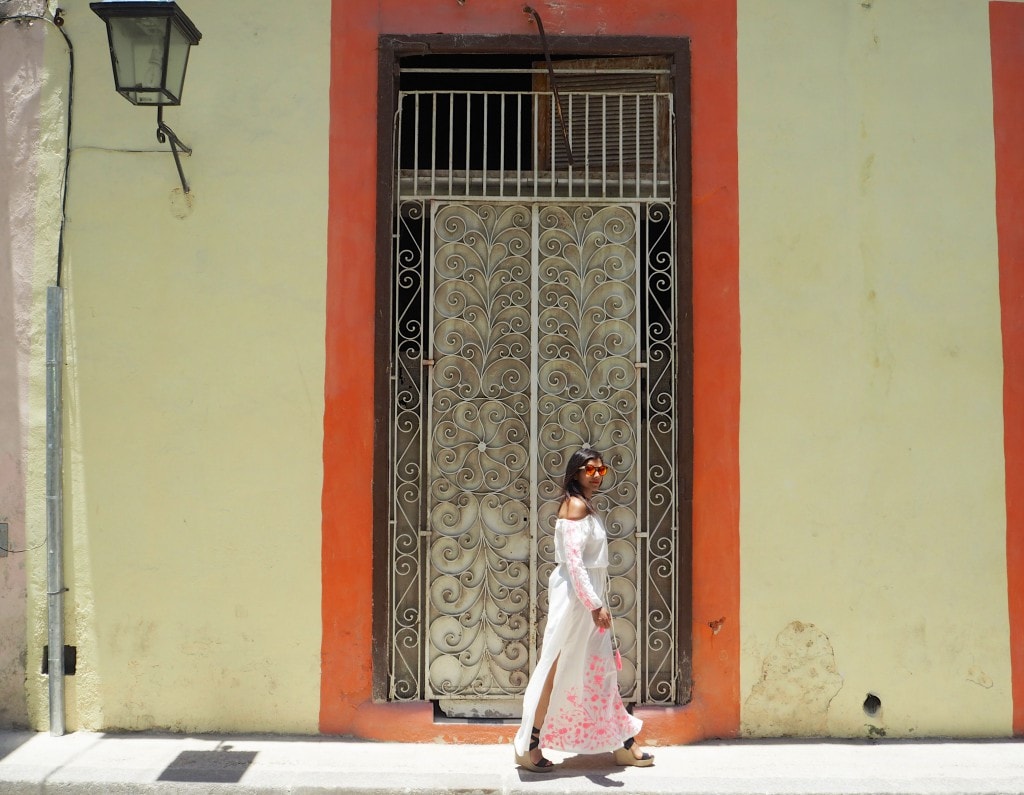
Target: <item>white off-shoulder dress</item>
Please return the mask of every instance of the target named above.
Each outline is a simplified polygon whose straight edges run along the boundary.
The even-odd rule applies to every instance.
[[[523,756],[527,753],[539,699],[552,665],[558,661],[549,705],[540,734],[540,747],[576,753],[600,753],[622,747],[623,742],[639,733],[643,722],[627,713],[619,694],[616,668],[610,633],[598,631],[590,612],[604,605],[608,550],[606,532],[600,519],[593,513],[580,520],[557,519],[555,530],[555,567],[550,576],[548,590],[549,610],[540,658],[524,693],[522,723],[514,739],[515,751]]]

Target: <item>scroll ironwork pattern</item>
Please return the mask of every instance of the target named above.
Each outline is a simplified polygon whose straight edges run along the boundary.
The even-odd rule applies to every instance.
[[[676,384],[678,376],[676,350],[676,314],[677,290],[672,207],[667,203],[648,204],[644,215],[645,267],[644,311],[645,317],[646,382],[643,402],[646,412],[642,467],[645,479],[645,498],[643,504],[643,524],[646,530],[646,544],[643,565],[645,586],[642,605],[644,648],[641,688],[647,703],[670,704],[678,700],[678,658],[676,638],[678,630],[678,519],[679,503]]]
[[[423,523],[425,456],[423,433],[423,340],[425,321],[425,206],[421,200],[400,202],[396,212],[394,232],[396,243],[392,297],[393,332],[389,454],[391,460],[389,513],[390,631],[389,699],[408,700],[422,698],[422,595],[425,572],[421,527]]]
[[[638,309],[638,207],[634,205],[543,205],[538,208],[539,231],[538,328],[538,429],[539,453],[544,479],[540,484],[538,580],[545,583],[553,565],[553,528],[567,455],[584,445],[599,449],[611,470],[596,501],[608,531],[612,593],[610,600],[624,665],[619,675],[620,689],[627,700],[636,698],[638,592],[636,535],[640,494],[638,475],[638,367],[639,356]],[[546,593],[539,588],[540,612],[546,615]]]
[[[624,699],[647,704],[673,704],[688,697],[680,671],[679,620],[681,513],[678,408],[680,315],[676,251],[674,117],[672,93],[581,94],[570,98],[578,120],[594,123],[581,148],[591,168],[551,168],[555,126],[538,123],[553,100],[549,92],[444,91],[402,91],[394,129],[394,193],[388,424],[388,699],[514,699],[522,692],[535,657],[547,607],[545,587],[553,562],[554,520],[566,456],[583,443],[601,449],[612,471],[597,502],[609,532],[613,612],[625,662],[619,681]]]
[[[553,527],[566,456],[582,444],[598,447],[613,470],[597,500],[609,532],[613,612],[624,661],[619,684],[626,701],[674,704],[677,694],[677,452],[675,444],[676,331],[672,207],[667,204],[607,204],[425,203],[404,202],[396,226],[395,334],[391,417],[392,493],[391,698],[515,698],[525,687],[548,605],[544,586],[553,565]],[[537,617],[542,623],[534,635],[529,626]]]
[[[430,561],[431,577],[428,586],[428,681],[432,695],[514,695],[523,692],[529,675],[530,497],[531,215],[529,208],[517,205],[439,205],[433,218],[433,367],[429,430],[433,452],[429,488]]]

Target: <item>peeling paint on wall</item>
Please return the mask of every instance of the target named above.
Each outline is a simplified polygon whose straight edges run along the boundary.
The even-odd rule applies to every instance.
[[[793,621],[777,635],[774,646],[763,661],[760,679],[753,687],[745,703],[742,717],[743,733],[750,735],[775,736],[824,736],[828,734],[827,725],[829,705],[842,686],[843,681],[837,670],[834,652],[828,636],[813,624]]]
[[[966,677],[967,681],[985,689],[991,689],[994,685],[992,678],[982,669],[978,665],[973,665],[968,669]]]

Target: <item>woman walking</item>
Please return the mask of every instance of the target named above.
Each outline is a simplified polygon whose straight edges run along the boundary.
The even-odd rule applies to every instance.
[[[550,577],[548,590],[549,610],[541,656],[524,693],[522,723],[514,739],[516,764],[535,772],[550,772],[555,765],[543,756],[541,748],[588,754],[612,751],[617,765],[650,766],[654,756],[644,752],[633,742],[643,723],[626,711],[619,695],[615,657],[610,638],[611,617],[606,605],[608,551],[605,528],[593,508],[592,499],[608,471],[599,452],[585,447],[572,455],[567,465],[555,528],[555,558],[557,564]]]

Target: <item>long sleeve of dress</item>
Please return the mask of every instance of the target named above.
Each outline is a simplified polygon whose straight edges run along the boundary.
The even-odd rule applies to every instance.
[[[564,548],[567,570],[575,593],[586,608],[591,611],[595,610],[603,606],[593,586],[587,569],[583,562],[582,551],[583,544],[586,540],[586,523],[583,521],[558,519],[563,524]]]

